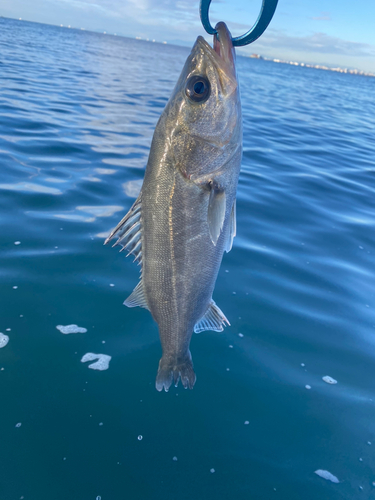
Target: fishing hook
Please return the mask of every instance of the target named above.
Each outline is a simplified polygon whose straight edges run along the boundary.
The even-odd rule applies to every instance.
[[[232,39],[233,46],[245,46],[257,40],[264,32],[268,26],[275,12],[277,6],[278,0],[263,0],[260,13],[254,25],[248,32],[243,35],[233,38]],[[200,16],[202,24],[207,33],[214,35],[218,33],[210,24],[208,13],[211,0],[200,0]]]

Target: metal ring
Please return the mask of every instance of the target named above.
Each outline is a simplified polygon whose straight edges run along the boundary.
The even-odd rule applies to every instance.
[[[246,33],[238,37],[232,38],[233,46],[244,46],[253,42],[261,36],[268,26],[275,12],[277,6],[278,0],[263,0],[260,13],[253,27]],[[200,15],[202,24],[207,33],[214,35],[218,32],[210,25],[208,13],[211,0],[200,0]]]

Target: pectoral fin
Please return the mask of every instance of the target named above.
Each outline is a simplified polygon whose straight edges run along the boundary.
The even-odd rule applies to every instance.
[[[233,240],[236,235],[236,201],[235,199],[232,208],[230,219],[230,225],[227,242],[226,243],[225,250],[227,253],[232,249],[233,241]]]
[[[225,191],[220,189],[216,186],[212,185],[210,193],[208,209],[208,219],[209,231],[212,243],[216,246],[219,237],[224,223],[226,207],[226,198]]]
[[[230,325],[228,320],[220,309],[211,298],[211,302],[204,316],[200,320],[194,327],[194,332],[197,333],[207,330],[217,331],[218,332],[223,331],[225,324]]]

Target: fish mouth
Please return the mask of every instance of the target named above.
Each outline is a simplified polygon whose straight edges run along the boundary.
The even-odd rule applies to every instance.
[[[233,45],[231,35],[225,23],[220,21],[215,27],[217,34],[214,35],[214,48],[211,47],[202,36],[198,37],[195,45],[201,49],[205,53],[222,69],[228,74],[236,78],[235,61],[235,49]]]
[[[232,42],[232,38],[228,28],[224,22],[220,22],[216,24],[215,28],[217,32],[217,35],[214,35],[214,50],[222,59],[230,68],[231,66],[233,73],[235,70],[235,50]]]

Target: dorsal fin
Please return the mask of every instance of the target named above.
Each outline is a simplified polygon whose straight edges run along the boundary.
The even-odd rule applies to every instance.
[[[194,332],[199,333],[206,330],[218,331],[219,332],[223,331],[225,324],[230,325],[228,320],[220,309],[212,299],[211,300],[210,304],[204,316],[198,321],[194,327]]]
[[[141,245],[142,227],[141,211],[142,205],[142,192],[141,192],[129,211],[109,235],[104,244],[106,244],[115,237],[119,238],[113,246],[121,245],[123,247],[120,251],[128,250],[128,255],[133,254],[135,258],[134,261],[138,261],[140,265],[142,262],[142,243]]]
[[[113,246],[121,245],[122,247],[121,251],[128,250],[128,255],[133,254],[135,257],[134,261],[138,261],[138,265],[142,263],[142,220],[141,216],[142,200],[142,192],[141,192],[129,211],[109,235],[104,244],[106,244],[115,237],[119,238]],[[125,301],[124,304],[129,307],[134,307],[138,306],[148,308],[143,286],[142,275],[140,281],[131,294]]]

